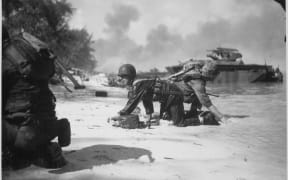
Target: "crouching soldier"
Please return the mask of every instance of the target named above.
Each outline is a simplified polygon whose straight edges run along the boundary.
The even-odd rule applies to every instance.
[[[206,112],[202,114],[204,117],[204,124],[218,125],[228,118],[222,114],[217,108],[217,107],[213,105],[206,91],[206,81],[212,80],[216,77],[218,73],[216,69],[216,64],[211,61],[203,61],[193,60],[188,63],[184,65],[182,70],[179,72],[170,76],[170,80],[171,79],[176,81],[180,79],[184,83],[180,86],[184,94],[184,102],[191,104],[190,110],[185,114],[185,119],[190,120],[197,124],[197,120],[200,125],[199,117],[199,113],[202,107],[203,106],[207,108],[210,112]],[[190,122],[185,122],[188,123]]]
[[[121,79],[121,82],[127,86],[129,90],[128,95],[128,101],[126,105],[119,113],[121,115],[127,115],[131,113],[137,106],[141,100],[148,116],[148,128],[150,125],[149,123],[152,117],[152,113],[154,112],[153,101],[159,101],[161,104],[161,108],[160,117],[163,116],[164,112],[169,114],[170,118],[173,122],[174,125],[180,125],[183,121],[184,110],[183,103],[183,95],[180,89],[174,84],[167,81],[163,81],[156,79],[147,79],[135,81],[136,75],[136,70],[134,66],[130,64],[123,64],[119,69],[118,75]]]
[[[70,125],[68,119],[57,119],[55,111],[55,97],[49,88],[48,81],[53,75],[55,70],[54,63],[55,58],[44,43],[29,34],[24,32],[10,39],[7,30],[3,29],[3,33],[2,50],[3,54],[2,59],[2,74],[3,78],[2,105],[2,162],[4,167],[19,168],[33,164],[48,168],[58,168],[63,166],[67,163],[62,154],[61,147],[70,145]],[[50,142],[58,136],[58,142]]]

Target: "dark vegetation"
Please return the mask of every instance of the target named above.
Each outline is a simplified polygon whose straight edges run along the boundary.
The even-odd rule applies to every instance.
[[[23,30],[46,42],[67,68],[75,67],[81,69],[92,73],[98,63],[93,55],[94,50],[92,47],[93,42],[92,35],[88,33],[85,28],[79,29],[72,29],[68,24],[69,19],[72,17],[74,9],[66,0],[2,0],[2,25],[6,26],[11,36],[14,35]]]

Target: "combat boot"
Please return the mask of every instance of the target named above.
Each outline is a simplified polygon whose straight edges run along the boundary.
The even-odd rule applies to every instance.
[[[41,167],[48,168],[60,168],[66,165],[67,163],[67,162],[63,156],[62,154],[62,150],[58,143],[54,142],[52,142],[45,146],[44,146],[38,150],[36,159],[34,160],[33,164],[34,164]]]
[[[199,119],[197,115],[196,117],[192,117],[184,120],[184,126],[199,126],[201,124]]]
[[[71,129],[70,124],[68,120],[69,119],[64,118],[62,119],[61,119],[57,121],[58,131],[58,142],[61,147],[64,147],[70,145],[71,141]]]

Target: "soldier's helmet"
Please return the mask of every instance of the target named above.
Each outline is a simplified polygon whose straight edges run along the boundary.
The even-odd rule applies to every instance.
[[[120,66],[118,73],[118,76],[123,77],[121,78],[126,77],[130,79],[135,79],[136,75],[136,70],[134,66],[130,64],[122,64],[124,65]]]

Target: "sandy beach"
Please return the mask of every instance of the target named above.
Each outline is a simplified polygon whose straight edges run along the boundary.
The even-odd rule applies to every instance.
[[[6,180],[287,180],[287,112],[287,16],[286,1],[280,0],[148,0],[2,0],[2,79],[2,154],[1,179]],[[111,121],[125,106],[128,100],[128,89],[132,91],[129,95],[131,104],[121,114],[128,112],[138,99],[143,99],[146,107],[151,105],[151,97],[162,102],[163,118],[173,117],[176,126],[170,121],[159,119],[149,128],[144,128],[147,116],[141,101],[136,109],[141,123],[131,121],[117,124],[127,127],[133,123],[138,129],[128,129],[117,127]],[[187,113],[192,104],[184,104],[185,112],[178,102],[182,101],[182,94],[175,85],[182,89],[185,101],[193,103],[205,113],[207,106],[215,116],[224,121],[221,125],[203,125],[196,120],[193,108]],[[153,102],[155,112],[154,117],[160,114],[160,102]],[[59,146],[68,145],[62,148],[62,153],[67,162],[62,168],[50,169],[38,167],[58,167],[65,164]],[[71,144],[69,144],[69,128],[67,118],[71,128]],[[54,108],[54,98],[48,88],[50,87],[57,100]],[[189,121],[181,121],[182,111],[185,118],[189,117]],[[121,118],[138,118],[133,114]],[[55,112],[58,120],[66,118],[62,121],[55,122]],[[198,97],[197,101],[193,98],[194,94]],[[192,124],[196,126],[179,127]],[[211,104],[205,94],[211,98]]]
[[[152,129],[124,129],[111,126],[107,121],[109,117],[113,116],[127,103],[125,98],[126,90],[107,88],[112,97],[97,97],[93,96],[97,87],[91,88],[82,91],[77,91],[72,94],[58,89],[55,93],[57,98],[57,114],[59,118],[65,117],[70,120],[72,131],[72,142],[70,146],[63,148],[64,154],[69,163],[65,167],[58,169],[45,169],[34,166],[15,171],[3,171],[3,179],[12,180],[32,180],[36,179],[49,180],[93,180],[97,179],[104,180],[138,180],[142,179],[153,180],[189,180],[193,179],[202,180],[226,180],[286,180],[286,99],[279,99],[279,93],[256,94],[257,88],[251,90],[250,94],[224,94],[219,98],[211,98],[215,105],[226,114],[234,115],[225,125],[217,126],[192,126],[183,128],[172,126],[170,122],[161,120],[159,126],[152,126]],[[155,103],[155,111],[159,111],[159,104]],[[142,103],[139,107],[144,111]]]

